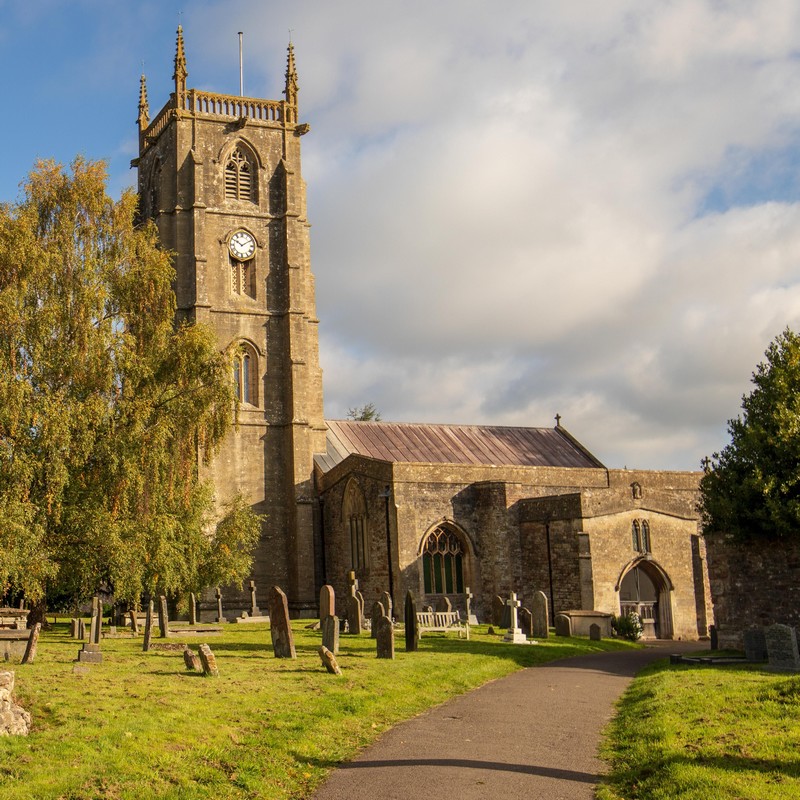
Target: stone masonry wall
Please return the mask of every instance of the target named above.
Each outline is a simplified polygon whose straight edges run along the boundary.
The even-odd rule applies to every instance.
[[[718,632],[720,648],[743,648],[742,633],[749,627],[779,623],[800,627],[800,541],[760,540],[749,543],[740,543],[723,534],[708,534],[706,538],[709,578],[714,610],[714,621]]]

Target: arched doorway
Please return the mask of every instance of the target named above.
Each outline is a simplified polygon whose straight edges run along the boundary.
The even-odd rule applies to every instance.
[[[673,635],[671,604],[672,583],[661,567],[651,559],[646,557],[637,559],[625,568],[617,587],[619,594],[620,612],[623,616],[634,611],[639,615],[643,628],[642,637],[648,639],[671,639]]]

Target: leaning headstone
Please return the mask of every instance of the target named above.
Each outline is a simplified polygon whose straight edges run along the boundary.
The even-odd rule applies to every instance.
[[[189,602],[189,625],[197,625],[197,602],[195,593],[190,593]]]
[[[219,669],[218,669],[215,656],[207,644],[202,644],[199,648],[199,657],[201,662],[204,675],[208,676],[219,677]]]
[[[154,607],[153,600],[148,600],[145,615],[145,627],[143,641],[143,652],[149,652],[152,634],[152,628]]]
[[[128,613],[131,626],[131,630],[134,636],[138,636],[139,632],[139,629],[137,613],[134,609],[130,609]]]
[[[287,596],[279,587],[273,586],[270,591],[269,596],[270,631],[275,658],[289,658],[293,659],[297,657],[289,617]]]
[[[169,634],[169,625],[167,599],[162,594],[159,598],[159,609],[158,616],[160,632],[160,638],[167,638]]]
[[[339,638],[340,628],[338,618],[334,615],[329,615],[321,622],[322,636],[322,643],[325,648],[335,655],[339,653]]]
[[[497,595],[492,599],[492,624],[499,627],[502,626],[503,618],[505,611],[505,602],[501,596]]]
[[[371,638],[377,638],[377,629],[379,620],[385,615],[385,610],[383,604],[377,600],[373,605],[371,611],[371,617],[370,634]]]
[[[388,616],[391,620],[393,617],[393,603],[391,595],[385,591],[381,593],[380,598],[379,598],[384,607],[386,616]]]
[[[800,656],[795,629],[789,626],[781,624],[775,624],[766,628],[765,634],[769,665],[770,669],[793,671],[800,671]]]
[[[767,660],[767,648],[764,627],[753,627],[746,630],[743,635],[745,655],[748,662],[763,662]]]
[[[600,626],[596,623],[592,623],[589,627],[589,639],[592,641],[601,641],[601,630]]]
[[[520,607],[518,614],[519,626],[526,637],[533,637],[533,617],[531,611],[524,607]]]
[[[445,596],[442,596],[438,598],[435,609],[438,612],[452,612],[452,603],[449,598]]]
[[[394,659],[394,631],[392,622],[390,618],[386,616],[381,616],[377,622],[376,641],[376,646],[377,658],[384,659]]]
[[[346,613],[349,633],[357,635],[361,633],[362,627],[362,617],[361,606],[357,596],[352,595],[347,598],[347,604]]]
[[[548,599],[545,593],[541,591],[534,592],[532,607],[532,614],[533,618],[532,631],[534,638],[541,639],[547,638],[549,634],[549,620]]]
[[[719,650],[718,633],[716,626],[712,624],[709,626],[710,648],[713,651]]]
[[[335,589],[329,584],[321,586],[319,598],[319,617],[321,624],[329,616],[335,615]]]
[[[34,663],[37,649],[39,636],[41,629],[41,623],[37,622],[31,630],[27,645],[22,659],[21,664],[25,664]]]
[[[414,652],[418,650],[419,635],[415,601],[410,589],[406,596],[404,611],[405,635],[405,646],[406,652]]]
[[[223,616],[223,612],[222,595],[221,590],[218,586],[215,591],[215,595],[217,602],[217,617],[216,622],[221,623],[225,621]]]
[[[572,637],[572,625],[570,617],[564,614],[558,614],[555,618],[555,633],[557,636]]]
[[[317,650],[321,659],[322,664],[330,674],[341,675],[342,673],[334,655],[330,650],[323,645]]]
[[[200,657],[187,646],[185,646],[183,653],[184,660],[187,670],[194,671],[203,671],[203,666]]]

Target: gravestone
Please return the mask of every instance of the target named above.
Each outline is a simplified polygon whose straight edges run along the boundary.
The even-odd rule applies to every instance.
[[[189,625],[197,625],[197,602],[195,593],[190,593],[189,604]]]
[[[718,642],[718,634],[716,626],[712,624],[709,626],[710,648],[713,652],[719,649]]]
[[[533,637],[533,617],[531,611],[524,607],[520,607],[518,614],[519,626],[523,633],[527,637]]]
[[[452,612],[452,604],[449,598],[445,596],[442,596],[437,599],[435,611],[440,612]]]
[[[362,617],[361,606],[357,596],[352,595],[347,598],[346,614],[349,634],[361,635],[362,627]]]
[[[330,650],[323,645],[318,650],[318,651],[322,664],[330,674],[341,675],[342,673],[334,655]]]
[[[79,622],[78,618],[72,618],[70,625],[70,634],[71,638],[75,639],[79,638],[78,635],[79,627],[78,622]]]
[[[521,605],[516,593],[512,592],[506,603],[509,610],[509,623],[507,631],[503,641],[519,644],[523,644],[527,643],[527,639],[518,625],[518,610]]]
[[[147,602],[145,617],[145,626],[143,642],[143,652],[149,652],[152,633],[152,628],[154,605],[152,599]]]
[[[136,611],[132,608],[128,613],[130,621],[131,626],[131,630],[134,635],[138,636],[139,632],[138,619]]]
[[[795,629],[789,626],[781,624],[775,624],[766,628],[765,634],[769,665],[771,669],[779,670],[796,671],[800,670],[800,656]]]
[[[572,623],[570,617],[564,614],[558,614],[555,618],[555,633],[557,636],[572,637]]]
[[[168,626],[169,626],[167,598],[162,594],[159,598],[159,610],[158,614],[160,633],[160,638],[167,638],[169,634]]]
[[[466,587],[465,592],[465,606],[467,622],[468,625],[478,625],[479,623],[476,615],[472,611],[471,602],[474,597],[473,593],[470,591],[470,587]]]
[[[321,624],[322,634],[322,643],[325,648],[335,655],[339,653],[339,639],[340,627],[338,618],[334,615],[329,615],[323,619]]]
[[[270,627],[272,643],[275,657],[296,659],[296,654],[292,630],[290,625],[287,596],[278,586],[273,586],[270,591],[269,601]]]
[[[255,581],[251,580],[249,581],[250,597],[250,613],[249,611],[251,617],[257,617],[261,616],[261,611],[257,605],[256,598],[256,586]]]
[[[201,662],[204,675],[206,676],[219,677],[219,670],[217,665],[215,656],[207,644],[201,644],[199,648],[199,658]]]
[[[394,631],[392,622],[390,618],[386,616],[381,616],[377,622],[376,643],[377,658],[382,659],[394,659]]]
[[[203,668],[201,660],[198,655],[193,652],[188,646],[185,646],[183,653],[184,660],[187,670],[192,671],[203,671]]]
[[[327,617],[335,615],[335,591],[332,585],[326,584],[320,588],[319,603],[319,617],[321,624]]]
[[[380,601],[383,605],[385,610],[386,616],[393,620],[393,603],[390,593],[383,591],[380,596]]]
[[[86,629],[85,622],[81,617],[78,621],[78,639],[83,640],[86,638]]]
[[[763,662],[767,660],[767,648],[764,627],[753,627],[746,630],[743,635],[745,655],[748,662]]]
[[[377,638],[377,628],[379,620],[385,615],[385,610],[383,605],[380,601],[376,601],[373,605],[371,610],[370,627],[370,634],[371,638]]]
[[[225,621],[223,616],[223,612],[222,595],[221,590],[218,586],[215,591],[215,595],[217,603],[217,617],[216,622],[221,623]]]
[[[15,673],[11,671],[0,671],[0,737],[7,735],[28,735],[32,719],[30,714],[14,702],[14,693]]]
[[[502,626],[503,619],[505,611],[505,602],[501,596],[497,595],[492,599],[492,624],[499,627]]]
[[[82,663],[102,663],[102,654],[100,650],[100,642],[102,622],[101,612],[102,610],[99,597],[95,595],[92,602],[92,616],[88,643],[84,644],[79,652],[76,660]]]
[[[362,622],[362,628],[363,626],[363,621],[365,617],[365,600],[363,595],[360,591],[356,591],[355,595],[359,602],[360,615]]]
[[[589,627],[589,639],[592,641],[601,641],[601,630],[600,626],[596,623],[592,623]]]
[[[37,622],[31,630],[27,645],[22,659],[21,664],[25,664],[34,663],[37,649],[39,636],[41,629],[41,623]]]
[[[549,624],[548,599],[545,593],[541,591],[534,592],[532,612],[533,620],[532,627],[533,637],[540,639],[548,638],[549,633]]]
[[[414,597],[409,589],[406,596],[404,611],[405,635],[405,646],[406,652],[414,652],[418,650],[418,643],[419,639],[418,624],[416,614],[416,606]]]

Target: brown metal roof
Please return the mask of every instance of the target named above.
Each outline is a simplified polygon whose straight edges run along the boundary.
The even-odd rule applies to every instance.
[[[316,458],[319,467],[326,472],[349,455],[355,454],[390,462],[510,466],[533,466],[603,468],[602,464],[561,427],[551,428],[532,428],[488,426],[442,425],[409,423],[337,421],[327,420],[327,453]]]

